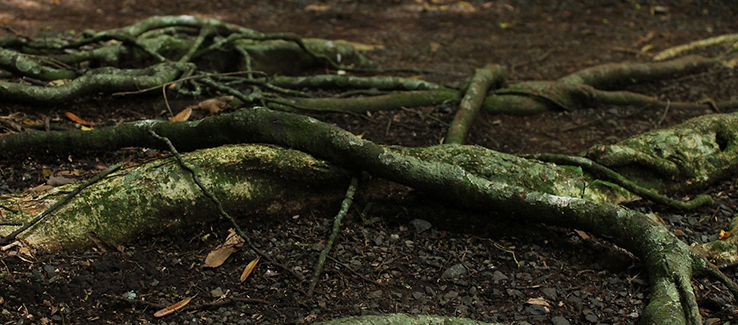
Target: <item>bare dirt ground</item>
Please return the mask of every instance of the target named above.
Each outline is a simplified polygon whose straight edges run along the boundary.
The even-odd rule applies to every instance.
[[[312,299],[300,293],[308,286],[267,264],[260,265],[253,277],[241,284],[237,279],[252,253],[238,253],[219,269],[202,268],[203,257],[226,236],[228,224],[211,224],[145,237],[125,245],[125,254],[111,255],[92,250],[67,252],[0,253],[0,324],[303,324],[345,316],[399,312],[448,315],[515,324],[635,324],[647,299],[646,278],[639,262],[608,242],[570,230],[504,220],[473,229],[458,221],[485,215],[450,208],[409,189],[398,189],[396,195],[380,202],[361,199],[360,193],[345,223],[341,238]],[[152,15],[205,15],[266,32],[289,31],[308,37],[340,39],[385,47],[366,54],[384,68],[417,68],[443,72],[423,78],[458,85],[486,63],[506,64],[511,83],[526,80],[550,80],[595,64],[626,61],[648,61],[654,52],[683,43],[738,30],[737,7],[729,1],[596,1],[501,1],[497,2],[409,1],[200,1],[38,1],[10,0],[0,2],[0,23],[19,34],[42,36],[72,30],[119,28]],[[632,108],[599,107],[573,112],[553,112],[531,117],[481,115],[468,142],[508,153],[555,152],[574,154],[596,143],[611,143],[645,131],[674,124],[713,111],[659,111]],[[329,231],[338,205],[328,205],[298,216],[286,215],[281,221],[249,216],[241,221],[259,247],[308,279]],[[417,146],[439,144],[456,107],[432,107],[380,113],[361,119],[345,114],[318,114],[313,115],[381,143]],[[60,115],[69,110],[101,124],[156,117],[163,104],[155,98],[125,100],[99,97],[57,107],[28,107],[0,102],[0,115],[37,122],[44,114],[60,125],[73,126]],[[97,166],[118,162],[132,153],[128,151],[92,156],[0,161],[0,194],[22,190],[46,183],[43,170],[93,175]],[[735,180],[728,180],[707,190],[719,203],[687,215],[641,203],[633,208],[657,212],[671,228],[682,231],[687,243],[712,241],[736,213]],[[683,78],[630,87],[634,91],[673,100],[734,99],[738,97],[736,72],[723,69]],[[697,279],[694,284],[704,318],[709,325],[738,320],[736,302],[722,286]],[[152,316],[158,308],[195,295],[191,308],[161,319]],[[138,304],[122,299],[125,293],[136,293]],[[431,228],[420,232],[418,219],[431,222]],[[528,302],[540,296],[549,306]],[[735,279],[735,270],[725,272]],[[378,222],[364,222],[378,216]]]

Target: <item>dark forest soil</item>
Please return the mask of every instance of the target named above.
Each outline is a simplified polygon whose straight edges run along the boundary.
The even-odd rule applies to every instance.
[[[306,323],[346,316],[400,312],[458,316],[516,324],[635,324],[648,297],[645,273],[636,258],[607,242],[577,231],[498,219],[483,226],[469,227],[466,221],[489,217],[481,213],[453,209],[410,189],[398,187],[392,196],[378,201],[363,200],[360,192],[344,224],[340,239],[312,298],[301,293],[309,283],[289,276],[276,266],[261,262],[251,279],[238,283],[242,268],[254,257],[250,252],[237,252],[221,268],[202,268],[203,259],[227,234],[228,224],[203,224],[199,229],[181,229],[127,243],[123,254],[104,254],[96,250],[70,252],[0,251],[0,324],[263,324]],[[123,27],[151,15],[202,14],[265,32],[291,31],[306,37],[341,39],[385,47],[367,54],[383,68],[416,68],[443,72],[423,77],[432,81],[459,85],[486,62],[507,65],[510,82],[553,79],[589,66],[606,62],[647,61],[657,51],[683,43],[738,30],[737,9],[728,1],[655,1],[656,9],[643,1],[571,1],[430,2],[414,1],[327,1],[317,4],[306,1],[64,1],[0,1],[0,22],[17,33],[39,37],[65,31]],[[508,153],[554,152],[575,154],[596,143],[611,143],[645,131],[674,124],[712,111],[653,110],[628,107],[598,107],[572,112],[552,112],[530,117],[480,115],[468,142]],[[240,221],[258,247],[309,280],[339,205],[328,204],[315,210],[276,220],[244,215]],[[360,116],[330,113],[312,115],[380,143],[419,146],[439,144],[456,107],[428,107]],[[158,116],[163,106],[161,98],[128,99],[101,97],[54,107],[28,107],[0,102],[0,115],[19,121],[40,121],[47,115],[57,125],[74,127],[61,116],[67,110],[103,125]],[[44,169],[55,173],[76,171],[85,177],[132,154],[141,158],[159,154],[130,149],[108,154],[0,161],[0,195],[45,184]],[[705,191],[719,202],[694,213],[679,213],[636,201],[633,208],[656,213],[688,243],[712,241],[736,213],[735,180],[727,180]],[[629,87],[634,91],[671,100],[738,100],[737,72],[722,69],[676,79]],[[706,323],[721,324],[738,319],[737,303],[722,286],[696,279],[694,284]],[[161,307],[194,295],[190,308],[161,319],[152,314]],[[532,298],[544,298],[548,306],[531,303]],[[419,232],[422,221],[429,221],[432,228]],[[124,300],[124,295],[135,296],[135,302]],[[735,279],[735,270],[726,271]]]

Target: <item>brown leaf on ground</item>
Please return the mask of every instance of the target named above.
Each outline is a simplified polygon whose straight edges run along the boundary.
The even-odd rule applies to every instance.
[[[586,232],[579,230],[575,230],[577,229],[573,230],[584,240],[591,238]]]
[[[174,116],[170,118],[169,119],[170,122],[185,121],[187,121],[190,117],[192,113],[192,109],[191,107],[187,107]]]
[[[251,261],[245,268],[240,277],[240,282],[242,282],[248,278],[249,276],[253,271],[258,263],[261,257],[257,257],[257,258]]]
[[[181,309],[186,305],[193,299],[192,297],[188,297],[176,303],[166,307],[158,311],[154,314],[154,317],[163,317],[173,313],[176,311]]]
[[[213,115],[218,113],[222,109],[228,106],[228,102],[233,101],[233,96],[222,96],[213,98],[200,102],[198,105],[199,108],[207,111],[209,115]]]
[[[65,116],[74,122],[82,125],[89,126],[95,126],[95,123],[87,121],[70,112],[64,112]]]
[[[229,229],[229,234],[224,243],[219,246],[208,254],[205,260],[204,267],[217,267],[223,264],[228,257],[234,252],[238,250],[238,248],[242,247],[245,242],[243,238],[236,234],[233,229]]]
[[[548,301],[541,297],[537,298],[531,298],[526,301],[526,304],[534,305],[538,305],[548,307],[550,307],[550,305]]]

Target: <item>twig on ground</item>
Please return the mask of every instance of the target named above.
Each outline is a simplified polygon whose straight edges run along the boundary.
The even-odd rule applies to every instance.
[[[357,177],[352,177],[350,184],[348,188],[340,209],[334,220],[332,232],[327,242],[325,247],[320,254],[319,259],[315,267],[314,277],[311,281],[307,294],[307,297],[312,297],[313,292],[325,265],[325,261],[337,237],[340,230],[341,222],[347,213],[353,201],[353,197],[355,193],[358,183]]]

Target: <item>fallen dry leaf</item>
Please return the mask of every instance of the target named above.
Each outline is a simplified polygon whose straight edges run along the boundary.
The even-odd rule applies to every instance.
[[[441,44],[436,42],[430,42],[430,49],[431,53],[435,53],[441,46]]]
[[[198,105],[199,109],[207,110],[209,115],[213,115],[218,113],[222,109],[228,106],[228,102],[233,101],[233,96],[222,96],[202,101]]]
[[[70,112],[64,112],[65,116],[74,122],[82,125],[89,126],[93,126],[96,124],[95,123],[87,121]]]
[[[537,298],[531,298],[526,301],[526,304],[534,305],[538,305],[548,307],[550,307],[550,305],[548,301],[541,297]]]
[[[192,109],[191,107],[187,107],[174,116],[170,118],[169,117],[169,121],[174,122],[183,121],[187,121],[191,115],[192,113]]]
[[[217,267],[223,264],[228,257],[239,248],[243,246],[245,240],[238,235],[237,235],[233,229],[229,229],[229,234],[224,243],[220,245],[214,250],[209,253],[206,258],[204,264],[205,267]]]
[[[154,317],[163,317],[173,313],[176,311],[181,309],[186,305],[193,299],[192,297],[188,297],[176,303],[166,307],[158,311],[154,314]]]
[[[577,230],[575,229],[574,231],[584,240],[586,240],[590,238],[590,236],[583,231]]]
[[[719,239],[725,239],[731,237],[734,233],[734,232],[738,230],[738,228],[735,228],[729,231],[727,231],[721,230],[720,232]]]
[[[310,4],[312,5],[308,5],[303,9],[306,11],[314,11],[318,12],[330,10],[331,6],[329,5],[316,5]]]
[[[242,282],[248,278],[248,277],[253,271],[258,263],[260,259],[260,256],[250,262],[245,268],[240,277],[240,282]]]

